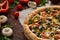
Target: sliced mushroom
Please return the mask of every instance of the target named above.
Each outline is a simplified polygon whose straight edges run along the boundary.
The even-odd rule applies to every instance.
[[[13,34],[13,30],[10,28],[3,28],[2,31],[2,35],[7,36],[11,36]]]
[[[2,15],[0,17],[1,23],[5,23],[8,19],[6,16]]]
[[[29,1],[28,4],[28,6],[32,8],[36,8],[37,6],[36,2]]]

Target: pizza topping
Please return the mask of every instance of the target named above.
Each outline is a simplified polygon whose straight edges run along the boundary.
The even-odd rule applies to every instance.
[[[54,36],[54,38],[59,39],[60,39],[60,34],[58,34]]]
[[[50,38],[49,40],[56,40],[54,38]]]
[[[48,10],[45,11],[49,14],[50,14],[50,11]]]
[[[50,34],[50,37],[53,37],[54,35],[54,33],[52,31]]]
[[[47,39],[54,40],[58,39],[56,40],[60,39],[60,15],[58,11],[59,9],[60,11],[60,9],[56,8],[47,8],[43,10],[44,11],[39,12],[30,19],[28,23],[30,30],[37,36],[41,38],[45,39],[49,40]]]
[[[60,13],[60,9],[58,12]]]
[[[44,29],[46,29],[42,26],[40,26],[39,29],[40,32],[44,32]]]
[[[60,29],[58,29],[57,32],[60,33]]]

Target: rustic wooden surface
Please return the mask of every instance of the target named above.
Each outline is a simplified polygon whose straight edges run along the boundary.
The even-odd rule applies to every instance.
[[[11,9],[11,11],[10,9],[7,15],[8,19],[8,23],[13,26],[13,29],[14,33],[12,37],[12,40],[27,40],[25,36],[24,35],[22,26],[19,22],[17,18],[16,20],[13,15],[14,10],[13,12],[13,10],[15,9]]]
[[[6,14],[6,15],[8,18],[7,24],[9,24],[13,26],[13,30],[14,32],[11,38],[13,39],[11,40],[27,40],[27,39],[24,34],[22,26],[18,20],[19,19],[15,19],[13,15],[14,11],[16,11],[16,8],[12,9],[9,9],[7,13]],[[0,0],[0,2],[3,2],[5,0]]]

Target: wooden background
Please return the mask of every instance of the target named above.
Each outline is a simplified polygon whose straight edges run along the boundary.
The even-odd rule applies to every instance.
[[[8,18],[7,24],[9,24],[13,26],[13,30],[14,32],[11,38],[13,39],[11,40],[27,40],[27,39],[24,34],[22,26],[19,22],[17,18],[16,20],[13,15],[14,11],[16,11],[16,8],[12,8],[14,9],[9,9],[7,13],[6,14],[6,15]],[[3,2],[5,0],[0,0],[0,2]]]

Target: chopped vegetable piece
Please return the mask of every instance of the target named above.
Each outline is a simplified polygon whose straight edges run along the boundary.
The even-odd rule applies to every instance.
[[[46,29],[42,26],[39,27],[40,32],[44,32],[44,29]]]
[[[45,9],[46,13],[50,14],[52,12],[48,9]]]
[[[33,22],[33,20],[29,20],[29,24],[32,24]]]

